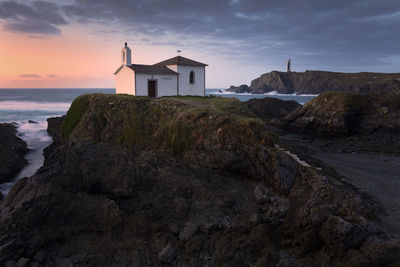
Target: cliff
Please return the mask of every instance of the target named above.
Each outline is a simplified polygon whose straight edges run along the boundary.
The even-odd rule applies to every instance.
[[[239,93],[248,92],[259,94],[274,91],[283,94],[319,94],[326,91],[349,91],[359,93],[364,93],[377,90],[381,91],[388,90],[400,90],[400,73],[387,74],[381,73],[370,73],[366,72],[358,73],[344,73],[321,71],[291,72],[283,72],[273,71],[269,73],[263,74],[258,78],[251,81],[250,87],[243,85],[236,87],[232,86],[227,90]]]
[[[278,138],[265,130],[264,125],[244,103],[234,99],[191,97],[167,97],[156,99],[117,95],[84,95],[75,100],[63,121],[60,131],[56,130],[62,119],[49,120],[51,133],[60,133],[53,144],[46,150],[44,166],[32,177],[20,179],[0,205],[0,264],[59,266],[78,265],[101,266],[165,266],[248,266],[355,265],[395,265],[400,259],[400,245],[398,240],[390,237],[380,219],[383,210],[380,205],[344,178],[309,165],[280,148]]]
[[[383,94],[379,92],[372,92],[362,95],[350,92],[325,92],[307,103],[301,108],[287,115],[284,122],[291,128],[303,131],[311,131],[323,133],[354,134],[367,134],[379,131],[397,131],[400,127],[400,91],[391,91]]]
[[[10,123],[1,123],[0,126],[0,183],[3,183],[9,181],[25,166],[26,162],[24,155],[28,152],[27,143],[17,136],[17,131],[15,125]]]

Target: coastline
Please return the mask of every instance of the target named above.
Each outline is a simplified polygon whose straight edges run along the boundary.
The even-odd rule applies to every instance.
[[[3,195],[7,195],[15,183],[20,179],[24,177],[29,177],[35,174],[35,173],[43,164],[44,160],[43,151],[47,146],[51,144],[51,138],[47,132],[47,122],[36,122],[34,123],[28,121],[15,123],[13,124],[16,125],[16,129],[15,135],[25,142],[27,148],[26,152],[22,155],[26,163],[23,167],[19,169],[0,184],[0,191]]]
[[[28,164],[24,156],[29,152],[29,149],[26,142],[18,136],[17,125],[14,123],[0,123],[0,185],[2,185],[13,179],[14,176],[23,168]],[[0,190],[0,193],[4,194],[3,190]]]
[[[63,260],[69,264],[85,261],[91,263],[102,262],[106,264],[136,262],[141,266],[146,263],[136,255],[140,251],[146,251],[151,266],[159,263],[195,265],[199,263],[213,265],[234,264],[312,265],[366,263],[372,265],[397,262],[400,248],[395,232],[382,217],[384,207],[352,182],[340,175],[326,164],[296,146],[292,146],[272,131],[266,131],[265,124],[250,110],[266,107],[255,102],[243,103],[236,99],[179,97],[159,98],[138,98],[122,95],[104,95],[95,94],[82,96],[75,100],[65,118],[49,119],[48,131],[55,140],[45,151],[45,164],[33,177],[20,179],[0,205],[0,233],[7,231],[14,222],[13,234],[0,241],[3,251],[0,255],[0,262],[18,262],[22,259],[35,263]],[[274,124],[287,113],[304,107],[296,103],[285,103],[286,108],[278,112],[262,115]],[[275,108],[281,100],[263,100]],[[111,256],[124,252],[121,262]],[[395,251],[389,256],[385,251]]]

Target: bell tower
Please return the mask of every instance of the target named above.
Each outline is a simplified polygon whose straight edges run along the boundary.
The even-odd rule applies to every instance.
[[[125,46],[122,48],[121,53],[121,64],[127,66],[131,66],[131,50],[128,46],[127,42],[125,42]]]

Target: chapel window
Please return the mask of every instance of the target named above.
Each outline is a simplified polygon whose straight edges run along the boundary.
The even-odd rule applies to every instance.
[[[194,71],[191,71],[190,74],[190,84],[195,84],[195,75]]]

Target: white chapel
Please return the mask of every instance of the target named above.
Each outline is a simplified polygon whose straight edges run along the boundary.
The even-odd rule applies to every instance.
[[[189,59],[181,56],[177,56],[152,65],[148,65],[132,64],[131,51],[126,42],[121,52],[122,65],[115,71],[116,83],[116,94],[128,94],[138,96],[144,96],[155,97],[179,95],[190,95],[205,96],[205,70],[206,64]]]

